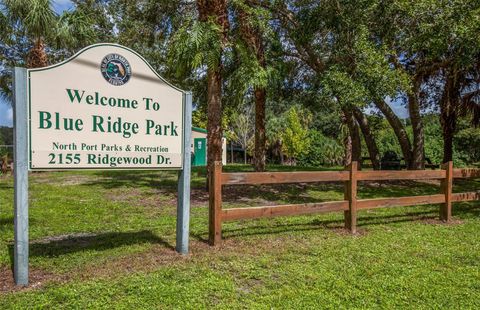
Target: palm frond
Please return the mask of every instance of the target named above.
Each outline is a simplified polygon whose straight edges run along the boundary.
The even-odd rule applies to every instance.
[[[12,78],[11,74],[7,74],[3,73],[0,76],[0,97],[3,101],[9,105],[13,106],[13,97],[12,82]]]
[[[51,0],[4,0],[4,4],[7,12],[9,13],[9,17],[12,22],[21,24],[30,35],[37,38],[42,37],[47,35],[55,25],[55,20],[56,14],[53,9]]]

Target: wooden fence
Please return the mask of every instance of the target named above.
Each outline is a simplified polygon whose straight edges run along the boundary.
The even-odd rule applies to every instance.
[[[357,210],[361,210],[388,207],[434,204],[440,204],[440,220],[447,222],[451,220],[452,202],[480,200],[480,192],[452,193],[453,178],[480,178],[480,169],[453,169],[453,162],[445,163],[439,170],[402,171],[358,171],[357,162],[353,162],[343,171],[299,172],[223,173],[221,162],[215,162],[214,168],[210,171],[209,182],[209,241],[212,246],[218,244],[221,240],[222,222],[267,217],[310,214],[328,212],[344,212],[345,227],[353,233],[356,233],[357,219]],[[291,183],[324,182],[339,182],[345,182],[344,200],[324,202],[241,208],[222,209],[222,186],[246,184],[251,185]],[[424,180],[426,179],[441,179],[441,185],[439,194],[430,195],[371,199],[357,199],[357,181],[388,180]]]

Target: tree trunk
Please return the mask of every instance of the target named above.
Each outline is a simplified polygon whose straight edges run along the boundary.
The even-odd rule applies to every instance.
[[[255,103],[255,140],[254,161],[255,171],[260,172],[265,171],[266,151],[265,119],[266,92],[265,87],[254,87]],[[238,6],[239,18],[239,23],[242,39],[249,50],[254,54],[259,64],[264,70],[266,66],[265,57],[265,52],[261,30],[249,20],[253,16],[244,10],[242,6]]]
[[[417,78],[414,83],[414,88],[412,93],[408,95],[408,103],[410,118],[412,124],[413,134],[413,140],[412,159],[410,164],[408,168],[412,170],[419,170],[424,169],[424,133],[423,124],[420,113],[420,107],[418,98],[418,94],[420,87],[421,82],[419,78]]]
[[[353,106],[353,113],[359,125],[365,140],[369,154],[372,164],[374,170],[380,170],[379,151],[376,143],[375,138],[372,133],[369,126],[367,117],[365,115],[359,108]]]
[[[447,73],[445,85],[440,104],[440,119],[442,127],[443,139],[444,144],[443,151],[443,163],[445,163],[453,160],[453,138],[456,128],[456,119],[455,106],[459,105],[456,101],[458,97],[458,88],[455,82],[456,78],[451,75],[451,73]]]
[[[265,120],[265,110],[266,96],[266,92],[264,88],[260,88],[255,90],[255,109],[256,113],[255,118],[255,160],[254,158],[255,166],[255,171],[260,172],[265,171],[266,161],[266,143]]]
[[[443,163],[446,163],[450,161],[453,161],[453,138],[455,130],[455,118],[450,116],[446,116],[442,115],[442,123],[445,123],[445,125],[442,124],[443,138],[444,145],[443,150]]]
[[[227,41],[227,33],[229,27],[226,0],[197,0],[197,7],[199,14],[199,21],[206,22],[213,20],[220,30],[218,39],[222,41],[222,46],[219,52],[218,65],[214,67],[209,65],[207,72],[207,113],[208,117],[207,124],[207,168],[209,171],[215,161],[222,161],[222,128],[221,124],[222,116],[222,106],[221,102],[222,88],[222,67],[221,63],[223,49]]]
[[[285,164],[284,153],[283,155],[282,146],[282,142],[279,142],[278,145],[279,152],[280,158],[280,164],[283,165]]]
[[[35,41],[34,45],[27,55],[27,60],[26,62],[27,68],[39,68],[48,66],[48,58],[45,49],[45,45],[43,41],[43,38],[39,37]]]
[[[346,123],[349,129],[349,134],[351,138],[351,161],[355,161],[360,162],[361,158],[361,142],[359,128],[358,124],[351,111],[346,110],[348,109],[343,109],[343,112],[345,116]]]
[[[378,99],[373,102],[376,106],[383,114],[392,128],[396,136],[401,148],[405,162],[409,167],[412,160],[412,149],[411,145],[410,140],[406,131],[405,127],[399,118],[393,111],[389,105],[382,99]]]
[[[247,152],[245,148],[244,150],[244,163],[246,166],[247,162]]]
[[[222,108],[221,103],[221,85],[222,78],[220,68],[213,70],[209,69],[207,73],[208,88],[207,101],[208,102],[207,113],[208,117],[207,122],[207,164],[208,168],[213,167],[214,161],[222,161],[222,137],[223,135],[221,123]]]
[[[344,139],[344,149],[345,147],[344,154],[344,166],[348,166],[352,161],[352,140],[350,134],[348,135],[346,135]]]

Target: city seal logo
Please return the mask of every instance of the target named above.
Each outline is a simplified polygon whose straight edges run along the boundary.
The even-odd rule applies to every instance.
[[[128,82],[131,76],[131,68],[129,63],[126,58],[118,54],[113,53],[105,56],[101,63],[101,72],[106,81],[113,85],[118,86],[123,85]]]

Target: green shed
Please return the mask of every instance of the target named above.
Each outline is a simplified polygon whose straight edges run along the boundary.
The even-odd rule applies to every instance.
[[[191,135],[192,142],[191,147],[192,145],[192,166],[206,166],[207,162],[207,130],[202,128],[192,127],[192,137]],[[226,140],[224,136],[222,143],[222,161],[223,165],[226,165]]]

